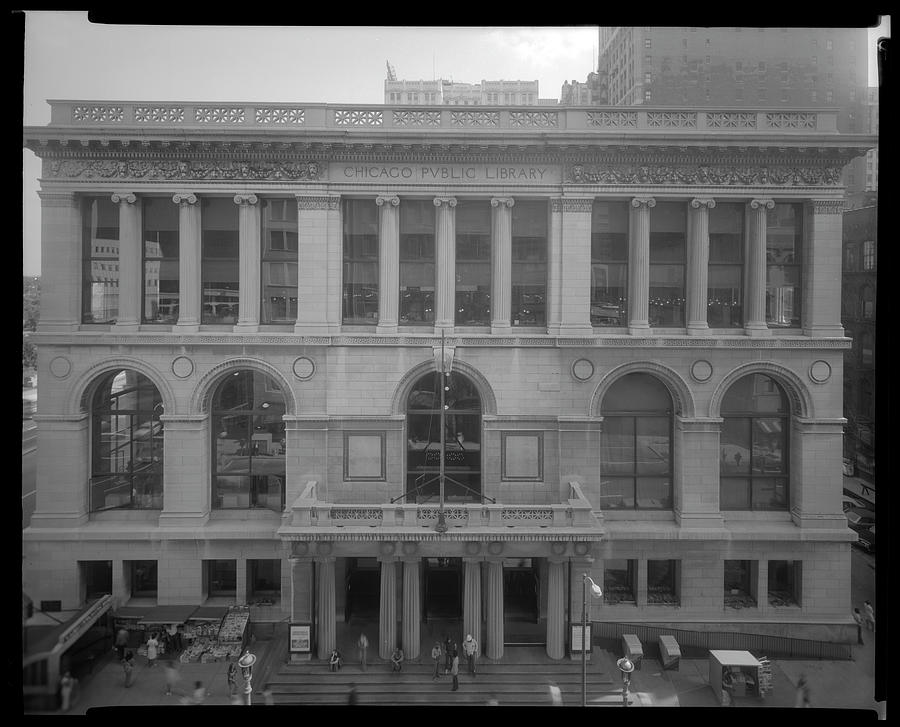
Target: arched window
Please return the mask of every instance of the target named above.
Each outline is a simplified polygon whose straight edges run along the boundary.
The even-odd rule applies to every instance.
[[[790,416],[789,402],[781,386],[771,377],[761,374],[751,374],[736,381],[724,396],[721,407],[723,421],[720,438],[720,509],[725,510],[786,510],[789,506],[788,436]]]
[[[452,501],[480,501],[481,487],[481,401],[477,388],[469,379],[457,372],[446,377],[448,390],[444,392],[446,410],[445,425],[445,499]],[[406,491],[412,501],[437,501],[439,492],[441,397],[441,374],[435,371],[424,375],[413,386],[407,400],[407,433],[408,439]]]
[[[285,408],[283,392],[275,381],[262,373],[241,369],[230,374],[223,379],[213,394],[212,407],[212,454],[213,508],[227,509],[264,508],[279,512],[283,511],[285,502],[285,427],[283,419]]]
[[[112,509],[161,509],[163,500],[163,425],[158,418],[163,412],[161,396],[153,383],[140,373],[128,369],[115,371],[105,375],[98,384],[91,401],[91,465],[90,510],[95,512]]]
[[[601,437],[601,487],[602,507],[606,509],[672,509],[672,400],[669,391],[656,377],[645,373],[632,373],[624,376],[614,383],[606,393],[602,402],[603,429]]]

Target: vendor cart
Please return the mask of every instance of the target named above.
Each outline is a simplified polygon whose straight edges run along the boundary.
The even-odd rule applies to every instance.
[[[761,672],[765,665],[748,651],[728,650],[711,650],[709,658],[709,682],[720,704],[727,705],[729,701],[728,697],[723,696],[723,683],[731,683],[731,696],[736,702],[742,699],[765,697],[765,689],[761,682]]]

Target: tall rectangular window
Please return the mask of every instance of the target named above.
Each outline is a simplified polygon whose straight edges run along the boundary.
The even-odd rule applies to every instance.
[[[768,604],[775,607],[800,606],[800,590],[802,561],[773,561],[768,561]]]
[[[592,207],[591,234],[591,291],[590,318],[593,326],[627,326],[627,282],[629,215],[627,202],[595,202]]]
[[[611,605],[622,603],[635,603],[635,581],[636,561],[623,559],[606,559],[604,563],[604,603]]]
[[[675,605],[679,604],[678,582],[679,560],[647,560],[647,604],[670,605]]]
[[[801,257],[802,235],[802,206],[798,204],[777,203],[767,216],[766,253],[767,265],[766,288],[766,319],[769,327],[799,327],[801,311]]]
[[[712,328],[740,327],[743,323],[742,312],[743,252],[744,244],[744,208],[743,204],[719,203],[709,211],[709,258],[707,323]]]
[[[517,200],[512,210],[511,314],[513,326],[546,326],[547,250],[548,224],[547,203],[543,201]]]
[[[157,561],[151,560],[142,560],[138,561],[126,561],[126,566],[129,573],[131,590],[130,594],[132,598],[156,598],[158,591],[158,570]]]
[[[433,201],[429,200],[402,200],[400,207],[400,266],[399,275],[400,297],[399,308],[401,325],[416,325],[433,324],[434,317],[435,267],[435,207]]]
[[[752,607],[757,606],[756,595],[756,578],[758,571],[758,562],[746,560],[724,560],[724,606],[733,608]]]
[[[171,197],[161,198],[149,198],[143,199],[143,323],[177,324],[179,310],[179,220],[178,207],[171,202]]]
[[[488,200],[480,201],[459,201],[456,208],[455,226],[456,230],[456,257],[455,326],[490,326],[491,256],[491,208]]]
[[[686,242],[686,206],[679,202],[661,202],[650,210],[649,289],[649,317],[651,326],[684,326]]]
[[[378,210],[374,199],[348,199],[343,201],[343,260],[342,283],[342,321],[346,324],[377,324],[379,315],[379,251]]]
[[[240,278],[238,216],[239,210],[231,197],[223,198],[207,198],[202,200],[201,215],[201,235],[202,253],[201,272],[202,294],[202,309],[201,324],[233,324],[237,322],[238,314]]]
[[[82,201],[82,323],[115,323],[118,316],[119,282],[119,208],[107,197],[89,197]]]
[[[261,269],[262,280],[261,291],[261,324],[293,323],[297,320],[298,270],[298,228],[297,203],[295,199],[281,198],[262,200]]]
[[[205,560],[207,585],[207,593],[209,597],[235,597],[237,593],[237,564],[235,560]]]

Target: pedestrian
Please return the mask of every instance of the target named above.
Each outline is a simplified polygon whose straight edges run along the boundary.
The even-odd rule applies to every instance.
[[[402,663],[404,660],[404,656],[403,652],[401,648],[398,647],[393,650],[391,657],[392,672],[396,671],[398,672],[402,670]]]
[[[329,658],[329,663],[330,671],[335,672],[341,669],[342,665],[342,657],[338,649],[333,649]]]
[[[798,681],[795,707],[806,708],[811,707],[810,690],[805,674],[801,674]]]
[[[122,662],[125,676],[125,687],[130,688],[134,682],[134,671],[133,652],[127,651]]]
[[[864,600],[864,619],[868,630],[875,631],[875,615],[873,606],[869,600]]]
[[[459,671],[459,659],[457,651],[453,651],[451,665],[450,673],[452,676],[452,687],[451,691],[457,691],[459,687],[458,677]]]
[[[499,706],[499,701],[495,694],[491,694],[489,698],[486,703],[486,706]]]
[[[860,608],[854,608],[853,617],[856,623],[857,627],[857,631],[858,645],[864,645],[862,634],[864,619],[859,609]]]
[[[180,676],[174,659],[168,659],[164,668],[166,683],[166,695],[171,696],[176,689]]]
[[[229,689],[229,694],[233,696],[237,693],[237,686],[236,682],[237,674],[237,668],[235,662],[231,661],[229,664],[227,674],[227,681]]]
[[[445,674],[449,674],[452,664],[453,653],[456,648],[455,642],[450,635],[447,635],[444,643],[445,661]]]
[[[440,674],[440,665],[442,653],[441,645],[439,641],[436,641],[431,651],[431,657],[434,663],[433,680],[439,679]]]
[[[206,689],[203,684],[203,682],[198,680],[194,684],[194,689],[190,697],[186,696],[181,698],[181,703],[190,705],[193,704],[201,704],[206,701],[207,694]]]
[[[732,674],[730,668],[726,667],[723,669],[722,682],[722,694],[723,706],[734,707],[734,683]]]
[[[563,703],[561,690],[557,684],[551,682],[549,685],[549,690],[551,702],[552,706],[563,706]]]
[[[164,637],[166,644],[166,648],[169,653],[174,653],[181,650],[181,635],[178,630],[178,625],[174,623],[166,627]]]
[[[366,661],[368,645],[368,640],[364,632],[362,632],[359,637],[357,644],[361,668],[365,672],[367,669],[367,661]]]
[[[355,683],[350,683],[350,689],[348,695],[348,706],[355,706],[359,704],[358,697],[357,688]]]
[[[68,711],[71,705],[71,697],[77,681],[71,674],[71,672],[67,670],[62,677],[60,681],[61,711],[65,712]]]
[[[125,652],[128,645],[128,631],[121,627],[117,632],[115,640],[115,646],[117,653],[117,657],[119,662],[123,661],[125,657]]]
[[[472,675],[476,675],[476,666],[478,654],[478,644],[471,634],[468,634],[463,644],[463,650],[468,662],[468,670]]]
[[[159,643],[156,637],[156,633],[153,632],[147,642],[147,652],[148,666],[152,668],[157,663]]]
[[[270,706],[274,705],[274,697],[271,688],[267,686],[265,690],[262,692],[264,699],[264,704]]]

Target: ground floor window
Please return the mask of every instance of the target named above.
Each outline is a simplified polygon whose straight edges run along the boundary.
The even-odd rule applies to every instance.
[[[768,561],[768,602],[772,607],[800,606],[801,561]]]
[[[281,561],[276,559],[268,559],[264,560],[248,560],[249,587],[251,599],[261,604],[266,601],[271,602],[280,597],[281,587]]]
[[[112,561],[83,561],[79,563],[84,591],[83,601],[90,601],[112,592]]]
[[[755,588],[758,566],[757,562],[746,560],[726,560],[724,568],[724,603],[726,607],[736,608],[753,607],[757,605]]]
[[[677,605],[679,601],[678,589],[680,565],[678,560],[647,560],[647,604],[670,605]]]
[[[237,588],[236,587],[237,575],[236,560],[210,560],[205,562],[205,572],[208,597],[236,597]]]
[[[158,594],[158,569],[156,561],[148,560],[141,560],[137,561],[126,561],[126,567],[128,570],[131,587],[131,596],[134,598],[156,598]]]
[[[611,605],[622,603],[635,603],[635,582],[636,560],[614,559],[605,561],[604,568],[604,603]]]

